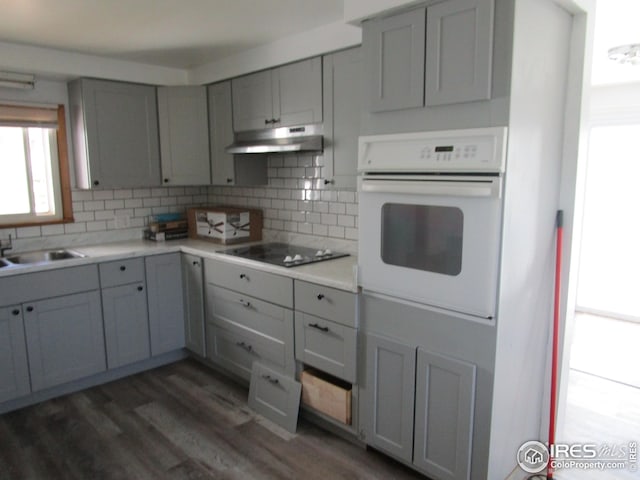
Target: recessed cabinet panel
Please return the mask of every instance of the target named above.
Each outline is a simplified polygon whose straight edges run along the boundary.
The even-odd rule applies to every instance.
[[[135,283],[121,286],[103,289],[102,294],[105,338],[108,368],[112,369],[146,359],[150,357],[149,326],[146,294],[143,283]]]
[[[427,12],[427,38],[425,100],[427,106],[431,106],[489,99],[491,95],[491,85],[493,30],[493,0],[450,0],[428,7]]]
[[[208,86],[208,93],[209,119],[209,133],[211,168],[211,181],[213,185],[232,185],[235,183],[234,160],[234,156],[225,152],[225,148],[233,143],[233,124],[231,94],[231,82],[228,81]]]
[[[272,81],[274,113],[272,117],[278,121],[273,126],[291,126],[322,122],[322,61],[319,56],[311,59],[286,65],[274,70],[274,76],[277,76],[277,80]]]
[[[98,80],[83,79],[70,83],[69,90],[74,148],[79,188],[106,188],[156,186],[160,184],[160,166],[156,88],[152,86]]]
[[[270,122],[273,117],[271,74],[271,70],[266,70],[241,77],[232,79],[233,117],[233,125],[235,131],[253,130],[266,128],[272,125]]]
[[[363,420],[367,443],[408,462],[412,462],[414,427],[414,406],[416,349],[412,347],[377,335],[366,334],[366,395],[365,404],[366,410]]]
[[[29,394],[31,390],[30,385],[26,347],[23,323],[22,310],[20,306],[11,306],[4,308],[0,308],[0,403],[25,395]]]
[[[183,290],[185,313],[185,340],[186,348],[195,353],[203,357],[205,356],[205,333],[203,268],[203,260],[199,257],[183,253],[182,258]]]
[[[370,93],[370,111],[377,112],[424,106],[424,66],[425,44],[425,8],[421,7],[404,13],[380,19],[376,19],[365,22],[363,26],[363,43]]]
[[[155,356],[185,347],[184,326],[184,316],[182,282],[182,270],[179,252],[170,254],[150,256],[145,258],[145,264],[147,287],[148,308],[150,324],[151,354]]]
[[[431,477],[446,480],[465,480],[469,478],[472,447],[473,413],[474,409],[476,366],[472,364],[446,356],[418,349],[417,364],[414,464],[421,468]]]
[[[364,79],[363,72],[364,65],[362,57],[362,48],[359,47],[323,56],[323,89],[325,142],[323,155],[325,162],[324,172],[326,180],[336,189],[356,189],[358,147],[362,110],[364,103],[362,83]]]
[[[168,186],[177,185],[208,185],[210,181],[209,137],[206,86],[190,86],[188,87],[158,87],[158,106],[162,175],[162,183]]]
[[[81,378],[106,370],[106,362],[100,294],[96,291],[27,303],[23,306],[28,355],[33,392]]]

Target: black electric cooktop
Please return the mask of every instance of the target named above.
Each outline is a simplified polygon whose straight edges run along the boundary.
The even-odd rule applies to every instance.
[[[349,256],[349,253],[335,252],[329,249],[317,249],[281,243],[267,243],[265,244],[233,248],[224,250],[217,252],[229,255],[245,258],[265,263],[286,267],[292,267],[334,259]]]

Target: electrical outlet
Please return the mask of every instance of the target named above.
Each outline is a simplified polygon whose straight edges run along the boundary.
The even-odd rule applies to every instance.
[[[115,227],[116,229],[120,229],[129,228],[130,224],[130,216],[128,215],[119,215],[115,216]]]

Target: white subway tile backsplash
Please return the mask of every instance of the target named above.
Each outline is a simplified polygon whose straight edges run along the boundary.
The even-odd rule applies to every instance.
[[[92,191],[88,190],[74,190],[76,191],[72,191],[72,199],[74,202],[83,201],[93,200],[93,195]]]
[[[55,225],[45,225],[41,227],[41,232],[42,236],[59,235],[65,234],[64,229],[64,225],[62,224],[57,224]]]
[[[350,215],[338,215],[338,225],[346,227],[355,227],[355,217]]]
[[[97,190],[93,192],[93,199],[96,200],[113,200],[114,196],[114,194],[113,190]]]
[[[75,222],[84,222],[91,221],[95,220],[95,214],[92,210],[87,212],[78,212],[74,214],[74,218]]]
[[[312,232],[314,235],[327,236],[328,236],[328,226],[315,223],[313,225]]]
[[[143,206],[143,200],[140,198],[135,198],[133,199],[125,199],[125,208],[139,208]]]
[[[113,200],[105,201],[105,209],[111,210],[122,209],[124,208],[124,200],[120,199],[118,200]]]
[[[130,189],[117,189],[119,190],[114,190],[114,199],[128,199],[133,197],[133,191]]]
[[[87,222],[86,227],[88,232],[103,231],[107,229],[106,221],[95,221],[93,222]]]
[[[336,225],[337,223],[337,215],[333,214],[327,214],[322,214],[321,217],[321,223],[327,225]]]
[[[104,201],[100,200],[96,201],[85,201],[84,204],[84,211],[91,211],[102,210],[105,208]]]
[[[32,226],[30,227],[20,227],[16,229],[16,238],[31,238],[41,236],[41,227],[37,226]]]
[[[345,238],[345,231],[344,227],[338,226],[329,226],[328,236],[336,238]]]

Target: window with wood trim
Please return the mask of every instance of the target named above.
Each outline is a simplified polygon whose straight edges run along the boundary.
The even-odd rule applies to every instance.
[[[0,189],[0,227],[37,225],[69,222],[73,221],[71,205],[71,194],[67,153],[65,114],[63,105],[52,108],[9,105],[0,105],[0,170],[2,178]]]

